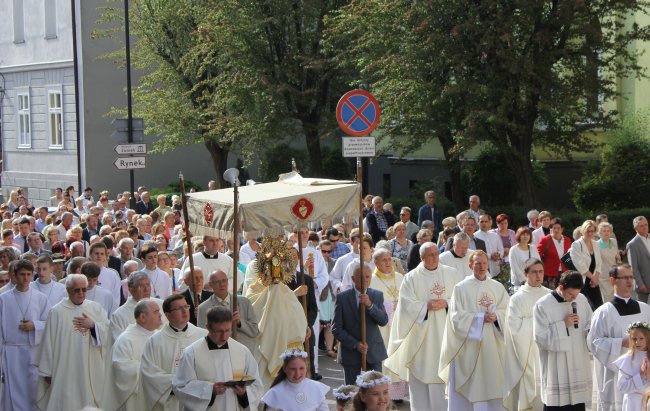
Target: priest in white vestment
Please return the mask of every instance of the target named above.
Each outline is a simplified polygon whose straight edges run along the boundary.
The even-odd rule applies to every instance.
[[[36,405],[38,374],[35,358],[43,333],[50,306],[47,296],[32,288],[30,284],[33,277],[33,264],[27,260],[21,260],[15,263],[12,275],[16,287],[0,296],[0,374],[1,378],[0,387],[0,409],[7,411],[33,410]]]
[[[408,381],[409,387],[411,409],[415,411],[425,411],[448,408],[445,396],[445,383],[438,375],[439,361],[447,315],[447,311],[454,287],[464,278],[458,271],[439,262],[439,251],[434,243],[428,242],[419,247],[421,262],[416,268],[405,275],[399,291],[399,298],[392,325],[390,339],[387,345],[388,357],[384,362],[384,367],[398,375],[400,379]]]
[[[439,371],[440,377],[448,383],[448,407],[449,411],[466,410],[503,410],[504,348],[503,332],[506,326],[506,314],[509,297],[503,285],[488,277],[488,256],[483,250],[477,250],[470,255],[470,265],[474,275],[459,282],[454,289],[448,313],[444,336]]]
[[[453,268],[464,278],[473,275],[472,271],[469,267],[469,258],[473,250],[469,249],[470,239],[469,235],[463,232],[459,232],[453,238],[453,244],[451,249],[440,254],[440,263]]]
[[[544,277],[544,265],[538,258],[530,258],[524,264],[524,276],[526,281],[510,299],[507,314],[507,323],[505,335],[505,368],[504,391],[504,405],[509,411],[526,410],[542,411],[543,407],[541,399],[541,391],[539,351],[533,337],[533,307],[539,299],[551,293],[551,290],[542,285]]]
[[[186,411],[205,410],[256,410],[263,393],[263,389],[255,359],[247,348],[230,337],[232,326],[232,312],[224,307],[212,307],[207,314],[207,325],[208,335],[187,347],[182,353],[178,367],[172,381],[173,391]],[[245,382],[253,379],[252,383]]]
[[[134,312],[137,302],[143,299],[150,299],[157,302],[162,310],[162,300],[154,298],[150,298],[151,288],[151,284],[149,278],[146,273],[140,271],[131,274],[127,281],[129,287],[129,291],[131,295],[124,304],[117,309],[113,314],[110,321],[110,330],[113,341],[117,340],[120,334],[131,324],[135,323]],[[166,324],[166,317],[162,322]]]
[[[52,278],[54,268],[54,264],[50,255],[43,254],[36,260],[36,271],[38,275],[38,279],[33,282],[32,285],[34,289],[44,294],[48,299],[50,307],[54,306],[67,296],[65,286]]]
[[[208,275],[214,271],[221,270],[227,274],[229,281],[229,289],[232,290],[233,286],[233,261],[231,257],[218,251],[219,245],[219,239],[216,237],[204,235],[203,240],[204,250],[193,254],[193,262],[195,267],[197,266],[201,268],[204,275],[204,284],[207,286]],[[184,274],[189,266],[189,258],[186,258],[181,269],[181,273]]]
[[[253,308],[250,302],[246,297],[238,296],[237,301],[238,308],[233,313],[234,322],[237,323],[237,333],[236,340],[244,345],[256,356],[259,332],[257,321]],[[207,323],[206,315],[208,310],[214,306],[222,306],[232,310],[231,306],[232,296],[228,289],[228,277],[223,271],[219,270],[210,274],[208,284],[214,293],[207,300],[200,304],[198,312],[197,326],[205,328]]]
[[[79,410],[86,406],[99,407],[104,380],[104,358],[109,354],[105,343],[110,340],[108,321],[105,311],[99,304],[85,299],[87,280],[82,274],[71,274],[66,277],[66,288],[69,296],[51,310],[47,320],[37,362],[41,378],[37,400],[38,408],[43,411],[62,411]]]
[[[329,275],[332,288],[335,294],[345,290],[342,286],[342,282],[344,277],[345,272],[349,264],[355,259],[359,259],[359,231],[357,227],[351,231],[350,238],[350,244],[352,247],[352,251],[337,258],[336,262]]]
[[[163,326],[161,330],[155,333],[145,344],[141,362],[141,375],[142,391],[144,395],[146,410],[161,411],[181,411],[177,396],[172,393],[172,379],[179,363],[181,354],[186,347],[207,335],[207,330],[195,326],[189,322],[189,306],[181,294],[175,294],[165,299],[163,303],[163,311],[168,321],[168,325]]]
[[[635,321],[650,322],[650,306],[631,298],[634,287],[634,279],[631,267],[627,264],[622,264],[611,268],[607,280],[613,285],[614,297],[611,301],[606,302],[594,312],[587,340],[588,346],[594,357],[594,375],[598,388],[598,411],[614,411],[621,410],[623,406],[623,394],[616,387],[619,372],[613,362],[628,351],[629,341],[626,331],[628,326]]]
[[[139,254],[140,260],[144,263],[145,267],[139,271],[146,273],[149,277],[151,285],[151,297],[159,299],[164,299],[172,294],[172,283],[171,279],[167,273],[159,268],[158,267],[158,248],[154,245],[146,245],[140,250]]]
[[[120,335],[114,343],[111,351],[111,366],[107,373],[104,390],[103,409],[109,411],[121,410],[128,411],[139,411],[145,409],[145,401],[141,386],[140,367],[143,352],[146,342],[162,324],[162,316],[160,307],[154,300],[144,299],[137,303],[134,312],[135,323],[129,325],[125,331]]]
[[[586,337],[591,324],[592,310],[586,297],[580,291],[584,285],[582,275],[575,271],[566,271],[560,278],[558,287],[550,294],[538,300],[534,308],[534,337],[540,353],[541,369],[541,394],[543,403],[548,407],[559,407],[556,409],[585,410],[585,403],[590,400],[592,395],[592,387],[589,352],[587,348]]]
[[[369,287],[382,292],[384,296],[384,307],[388,316],[388,323],[384,326],[378,328],[386,347],[388,347],[391,327],[399,296],[399,292],[404,276],[393,269],[391,251],[383,248],[375,250],[373,254],[373,260],[375,264],[375,269],[373,272]],[[406,395],[406,379],[400,380],[398,375],[392,374],[391,377],[392,381],[389,391],[390,400],[402,400]],[[390,372],[384,367],[384,372]]]

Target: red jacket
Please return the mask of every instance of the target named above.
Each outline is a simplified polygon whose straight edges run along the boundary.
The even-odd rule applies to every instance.
[[[562,273],[568,269],[561,263],[560,259],[561,255],[558,255],[556,247],[551,236],[552,235],[545,235],[536,246],[544,266],[544,275],[550,277],[554,277],[558,276],[560,263],[562,266]],[[563,255],[570,249],[572,242],[567,236],[563,236],[564,244],[564,250]]]

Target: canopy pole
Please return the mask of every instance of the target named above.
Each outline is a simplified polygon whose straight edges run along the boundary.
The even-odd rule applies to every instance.
[[[234,207],[233,214],[234,221],[233,236],[233,279],[232,300],[231,307],[233,312],[238,310],[237,300],[238,282],[238,258],[240,246],[239,235],[240,223],[239,225],[238,207],[239,209],[238,200],[238,185],[236,182],[233,186],[234,199],[233,202]],[[237,323],[233,320],[232,331],[232,338],[237,339]]]
[[[184,222],[185,227],[184,227],[186,238],[186,242],[188,249],[188,255],[190,271],[190,290],[194,303],[195,310],[198,310],[199,302],[197,293],[195,292],[196,288],[194,284],[194,272],[193,249],[191,240],[191,236],[189,228],[189,221],[187,205],[187,199],[184,182],[184,178],[182,172],[179,175],[181,195],[181,199]]]
[[[302,238],[301,229],[299,225],[297,231],[298,249],[298,253],[299,265],[301,276],[301,282],[300,286],[305,286],[305,274],[303,257],[302,248]],[[304,350],[307,354],[307,364],[310,364],[310,357],[311,355],[309,347],[309,340],[311,337],[305,339],[304,344]],[[307,293],[301,297],[301,301],[303,308],[304,313],[306,318],[308,318],[307,313]],[[308,367],[307,376],[310,377],[311,367]],[[309,323],[308,326],[309,329]],[[313,332],[313,330],[310,331]]]
[[[364,273],[364,267],[363,252],[362,252],[364,241],[363,222],[364,218],[363,213],[363,194],[362,190],[359,190],[359,237],[360,241],[359,248],[359,264],[361,279],[361,288],[360,292],[365,295],[366,291],[366,287]],[[360,304],[361,332],[361,342],[366,345],[366,316],[365,314],[366,308],[364,304]],[[362,161],[361,157],[357,157],[357,182],[361,188],[362,186],[363,178],[362,165]],[[362,353],[362,360],[361,367],[364,372],[367,368],[366,359],[366,353]]]

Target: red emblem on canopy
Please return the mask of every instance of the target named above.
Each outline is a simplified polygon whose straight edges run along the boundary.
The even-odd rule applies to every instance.
[[[298,219],[302,220],[306,220],[312,213],[314,209],[313,203],[309,200],[305,198],[301,198],[295,202],[292,208],[292,212]]]
[[[206,225],[210,226],[212,223],[214,214],[213,209],[210,203],[208,203],[210,202],[206,203],[203,210],[204,212],[204,220]]]

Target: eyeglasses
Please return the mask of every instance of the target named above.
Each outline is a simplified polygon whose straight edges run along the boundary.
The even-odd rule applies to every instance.
[[[336,239],[329,239],[329,241],[333,243],[336,243],[340,240]]]
[[[85,293],[87,292],[87,288],[75,288],[71,289],[71,291],[76,294],[77,293]]]
[[[328,254],[332,252],[331,250],[325,250],[321,249],[321,253],[326,253]]]
[[[170,309],[169,312],[182,311],[189,310],[190,308],[189,304],[172,309]]]

